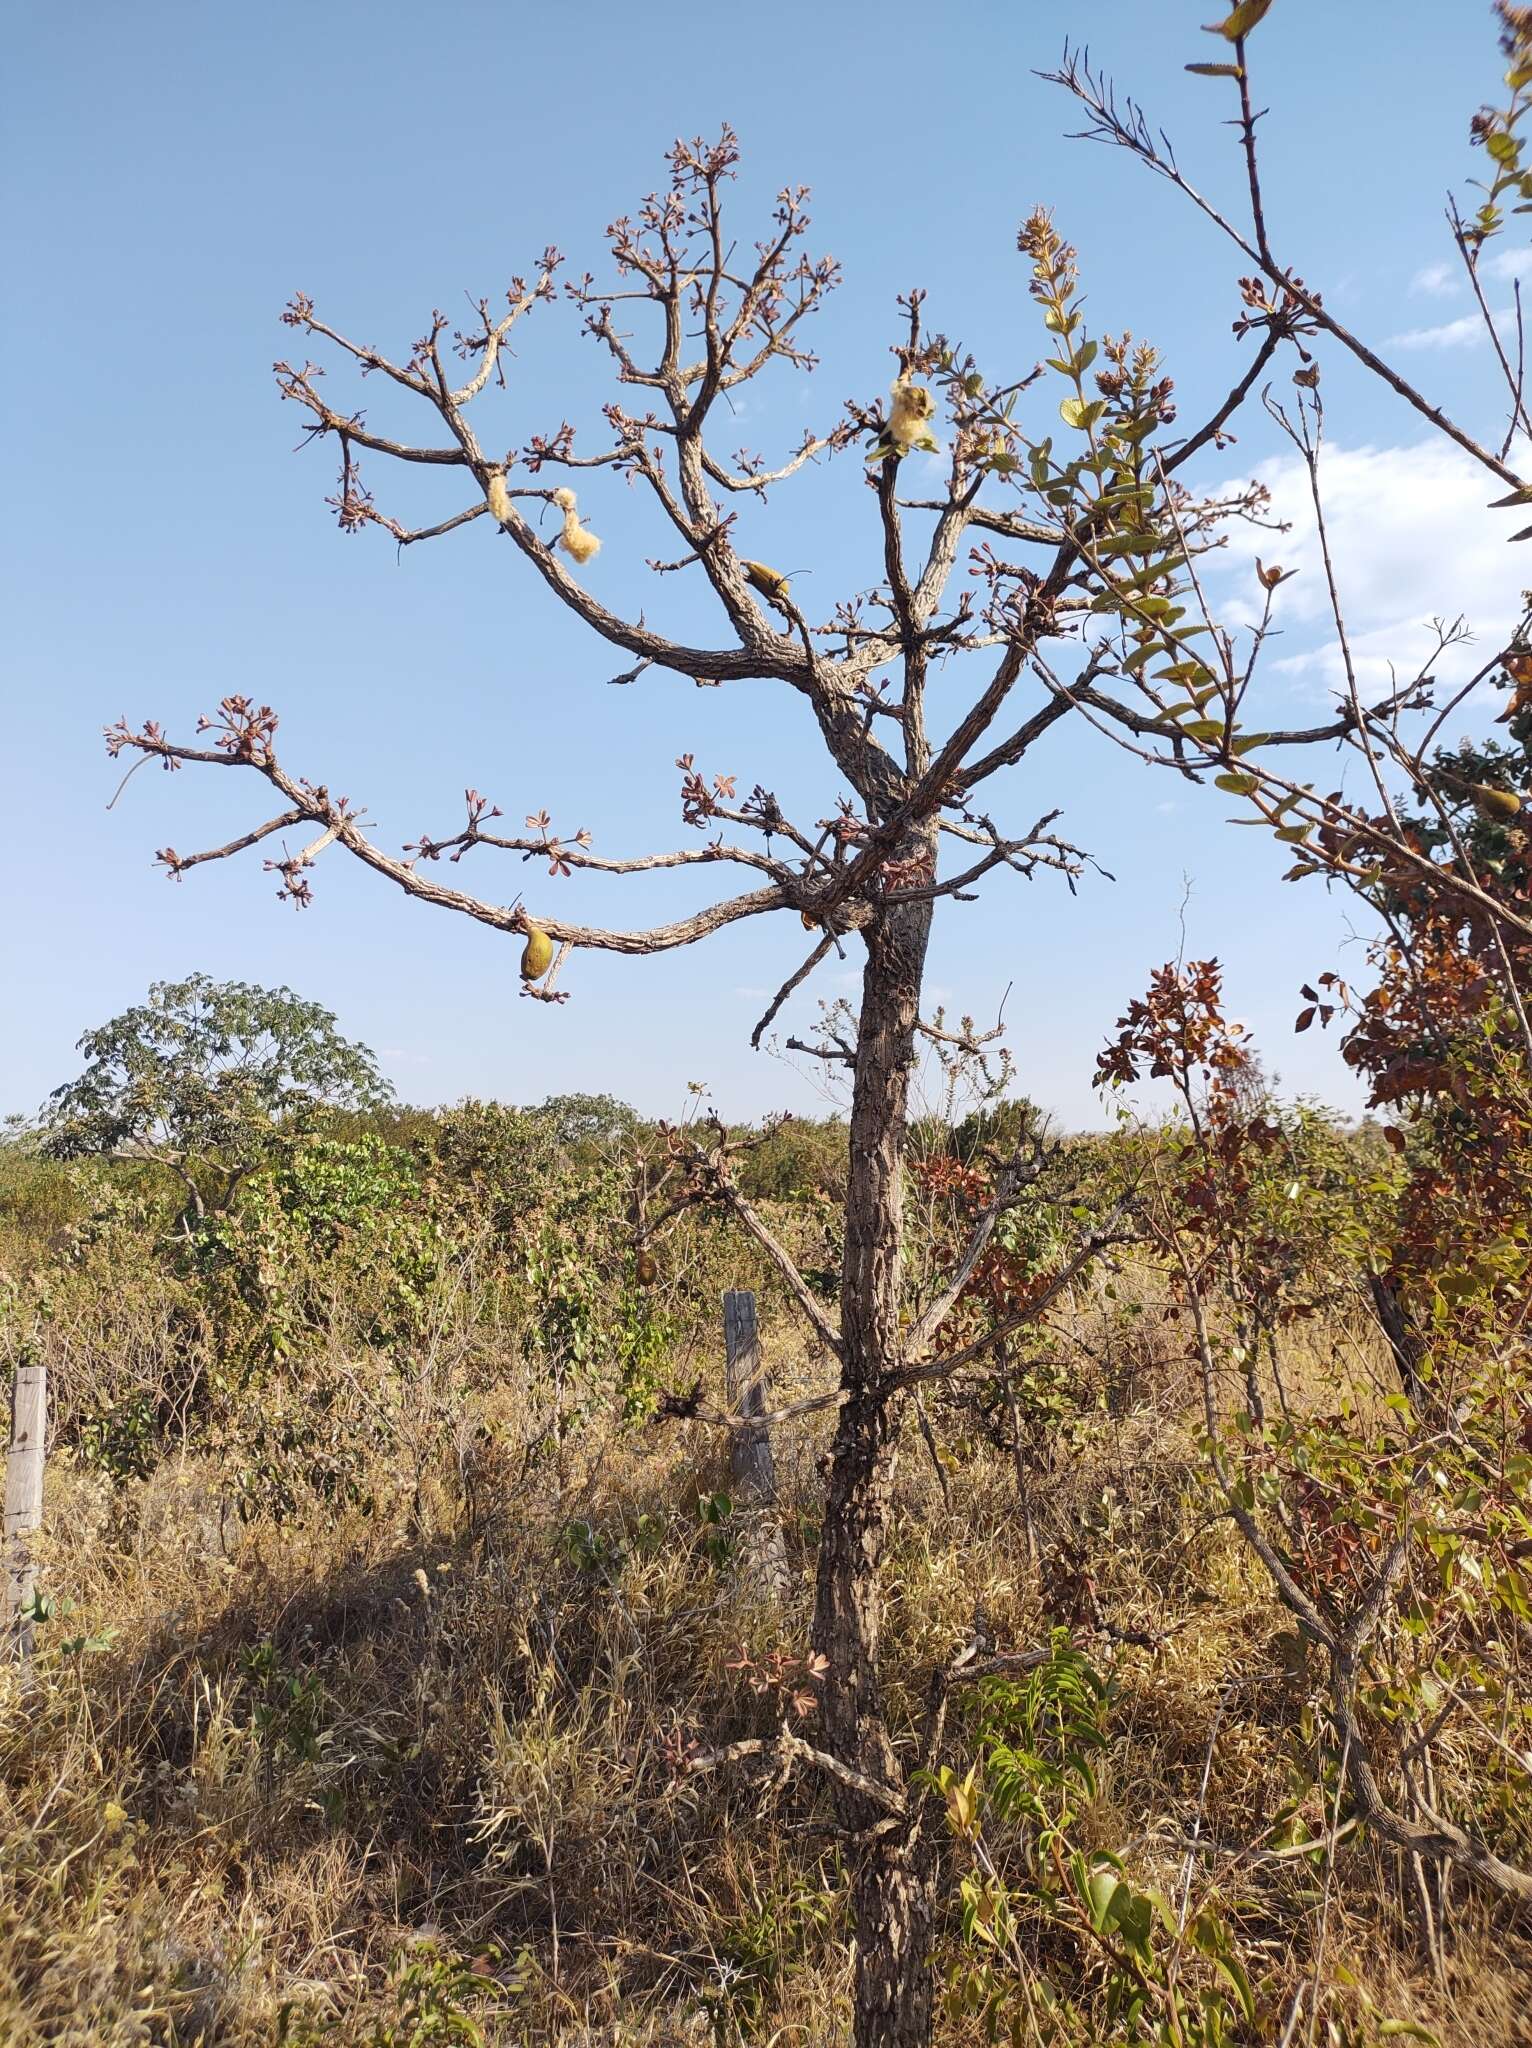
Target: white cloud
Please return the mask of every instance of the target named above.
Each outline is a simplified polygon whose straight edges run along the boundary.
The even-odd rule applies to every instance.
[[[1475,644],[1452,652],[1436,669],[1444,679],[1471,673],[1510,634],[1528,564],[1506,541],[1526,511],[1488,512],[1488,501],[1501,493],[1495,479],[1470,457],[1442,440],[1410,446],[1348,449],[1331,445],[1320,454],[1320,482],[1330,549],[1353,658],[1364,690],[1408,676],[1432,652],[1431,618],[1467,618]],[[1343,665],[1330,607],[1306,469],[1297,454],[1273,458],[1255,473],[1271,494],[1271,515],[1292,527],[1286,534],[1236,528],[1209,570],[1223,587],[1215,606],[1230,623],[1254,623],[1262,599],[1253,574],[1254,557],[1301,573],[1278,589],[1274,616],[1281,635],[1267,644],[1267,676],[1285,675],[1302,696],[1343,686]]]
[[[1438,262],[1426,266],[1416,272],[1409,286],[1411,293],[1435,298],[1456,296],[1462,288],[1460,276],[1453,266],[1445,262]]]
[[[1532,275],[1532,250],[1524,247],[1508,247],[1493,252],[1484,264],[1483,269],[1486,274],[1498,280],[1507,282]]]
[[[1467,280],[1461,264],[1442,260],[1417,269],[1409,284],[1410,294],[1435,299],[1459,298],[1467,291]],[[1481,278],[1505,284],[1532,276],[1532,249],[1518,245],[1492,249],[1479,265]],[[1463,345],[1477,338],[1468,332],[1468,316],[1443,326],[1415,330],[1395,338],[1396,344],[1423,347],[1447,347]]]
[[[1407,330],[1389,337],[1388,345],[1402,349],[1443,350],[1478,346],[1488,337],[1481,312],[1476,310],[1439,326]]]

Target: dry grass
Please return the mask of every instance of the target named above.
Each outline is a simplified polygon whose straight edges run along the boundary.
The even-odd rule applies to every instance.
[[[429,2041],[432,1963],[495,1945],[494,1977],[442,1992],[439,2009],[478,2011],[491,2041],[543,2044],[826,2043],[843,2039],[849,1976],[843,1874],[822,1789],[717,1773],[677,1780],[663,1750],[677,1732],[715,1742],[771,1728],[773,1708],[730,1667],[739,1645],[803,1647],[807,1629],[820,1434],[784,1434],[778,1470],[793,1584],[779,1613],[753,1607],[696,1513],[720,1478],[716,1450],[700,1437],[595,1425],[568,1452],[561,1481],[506,1457],[522,1395],[509,1369],[429,1465],[375,1474],[376,1514],[319,1511],[277,1527],[231,1523],[220,1470],[190,1461],[117,1488],[61,1459],[50,1471],[44,1579],[75,1602],[24,1689],[12,1669],[0,1681],[0,2039],[9,2048]],[[1100,1299],[1077,1305],[1081,1385],[1102,1388],[1099,1420],[1033,1476],[1038,1562],[1030,1557],[1011,1460],[953,1417],[959,1450],[944,1495],[913,1425],[901,1461],[888,1569],[888,1683],[900,1713],[914,1714],[927,1668],[966,1639],[978,1611],[1001,1642],[1029,1643],[1062,1619],[1081,1627],[1118,1688],[1089,1834],[1175,1896],[1185,1879],[1184,1835],[1238,1845],[1289,1795],[1303,1679],[1283,1650],[1284,1622],[1195,1481],[1196,1455],[1174,1349]],[[1366,2008],[1431,2027],[1447,2048],[1532,2040],[1532,1968],[1501,1910],[1457,1894],[1447,1982],[1434,1982],[1417,1937],[1407,1876],[1387,1854],[1365,1845],[1340,1850],[1332,1872],[1197,1856],[1192,1898],[1213,1887],[1236,1922],[1273,2029],[1317,1971],[1327,2015],[1353,2019]],[[1094,1613],[1160,1641],[1156,1650],[1092,1634]],[[1335,1340],[1320,1333],[1306,1377],[1333,1386]],[[109,1634],[110,1644],[64,1654],[59,1638]]]

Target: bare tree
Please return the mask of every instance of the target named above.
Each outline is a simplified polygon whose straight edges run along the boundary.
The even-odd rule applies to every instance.
[[[666,186],[608,231],[613,276],[565,282],[562,299],[611,359],[622,398],[605,406],[606,445],[583,454],[567,421],[507,453],[481,433],[516,323],[558,296],[556,250],[459,334],[440,313],[402,359],[348,339],[300,295],[282,316],[297,334],[418,403],[435,438],[393,439],[329,398],[316,363],[277,365],[278,389],[341,454],[334,508],[343,531],[379,527],[405,547],[488,519],[565,607],[631,663],[613,682],[664,669],[704,684],[779,683],[812,721],[842,793],[819,819],[789,819],[772,793],[680,762],[682,821],[710,837],[680,849],[609,859],[538,812],[519,835],[495,830],[500,811],[471,789],[459,829],[390,854],[370,837],[363,813],[279,760],[273,710],[230,696],[190,746],[152,724],[110,730],[110,751],[235,771],[271,785],[277,810],[222,847],[159,857],[174,878],[302,826],[309,843],[269,861],[286,899],[306,905],[317,857],[338,846],[412,896],[523,939],[528,995],[563,1002],[560,974],[587,949],[646,956],[695,943],[730,924],[777,915],[814,936],[754,1029],[757,1046],[787,1002],[849,941],[862,951],[862,997],[853,1025],[812,1047],[851,1079],[851,1155],[838,1316],[831,1317],[734,1183],[724,1134],[678,1142],[675,1203],[722,1202],[776,1264],[833,1370],[834,1384],[803,1406],[834,1408],[812,1632],[824,1673],[819,1739],[783,1736],[783,1752],[826,1773],[854,1856],[855,2038],[862,2048],[928,2038],[931,1875],[919,1769],[937,1754],[949,1686],[996,1667],[973,1646],[931,1679],[922,1725],[893,1726],[880,1683],[881,1565],[896,1446],[909,1400],[923,1383],[961,1373],[1047,1309],[1126,1224],[1113,1213],[1085,1232],[1019,1311],[956,1346],[943,1333],[1003,1213],[1040,1169],[1035,1157],[1008,1161],[955,1269],[913,1302],[902,1261],[910,1077],[923,1036],[922,985],[934,911],[1002,870],[1077,880],[1088,857],[1057,831],[1057,808],[1018,829],[995,815],[1005,776],[1071,714],[1195,780],[1208,771],[1251,800],[1285,840],[1329,828],[1371,847],[1382,830],[1363,809],[1316,795],[1288,762],[1293,748],[1331,741],[1368,750],[1423,693],[1419,677],[1369,705],[1353,683],[1333,716],[1308,729],[1261,731],[1259,768],[1240,720],[1282,572],[1262,573],[1268,611],[1245,653],[1204,614],[1197,564],[1228,520],[1264,516],[1260,491],[1196,498],[1182,477],[1288,358],[1301,399],[1318,378],[1310,343],[1321,333],[1359,354],[1447,435],[1519,490],[1516,474],[1384,369],[1268,249],[1242,38],[1266,8],[1245,6],[1224,25],[1238,82],[1255,229],[1232,233],[1259,273],[1243,284],[1236,330],[1250,357],[1189,430],[1177,431],[1173,387],[1147,344],[1085,333],[1072,252],[1041,210],[1018,236],[1054,355],[1044,366],[994,379],[926,322],[922,291],[901,298],[890,400],[855,401],[777,462],[719,452],[710,435],[721,401],[758,375],[812,369],[804,328],[840,276],[834,262],[804,255],[806,191],[786,188],[752,257],[742,261],[724,207],[738,152],[733,134],[673,147]],[[879,534],[884,579],[810,624],[785,574],[736,550],[738,507],[761,505],[808,466],[838,456],[855,470]],[[743,872],[748,886],[663,925],[600,928],[472,895],[437,879],[438,864],[483,847],[615,879],[717,863]],[[608,609],[578,573],[598,545],[564,477],[605,469],[638,483],[667,542],[652,571],[706,582],[720,614],[719,645],[695,648]],[[466,501],[450,518],[415,527],[380,507],[361,477],[365,456],[459,473]],[[1119,113],[1108,86],[1071,58],[1060,75],[1100,132],[1189,189],[1135,107]],[[901,495],[905,456],[946,440],[945,484],[934,499]],[[1457,870],[1444,883],[1510,930],[1532,926]],[[535,521],[549,507],[563,522],[551,545]],[[1393,834],[1388,859],[1420,859]],[[927,692],[943,666],[939,716]]]

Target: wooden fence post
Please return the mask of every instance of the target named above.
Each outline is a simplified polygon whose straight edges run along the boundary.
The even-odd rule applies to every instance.
[[[765,1416],[766,1408],[766,1375],[760,1346],[755,1293],[742,1290],[723,1293],[727,1406],[731,1414],[749,1418]],[[730,1476],[742,1495],[755,1505],[772,1501],[775,1496],[775,1471],[768,1426],[762,1421],[731,1433]]]
[[[21,1613],[30,1603],[35,1586],[35,1566],[27,1538],[40,1527],[42,1514],[47,1405],[47,1368],[41,1364],[23,1364],[16,1369],[12,1393],[10,1438],[7,1457],[3,1517],[6,1632],[18,1656],[28,1658],[33,1648],[33,1626]]]
[[[776,1490],[775,1467],[766,1415],[769,1380],[761,1351],[755,1294],[747,1290],[730,1290],[723,1295],[727,1406],[729,1414],[750,1419],[745,1427],[730,1431],[730,1475],[742,1506],[753,1513],[745,1543],[749,1578],[761,1596],[775,1601],[787,1590],[788,1574],[784,1539],[775,1514]]]

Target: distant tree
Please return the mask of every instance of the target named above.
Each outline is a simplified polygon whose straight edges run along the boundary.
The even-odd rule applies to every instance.
[[[183,981],[152,984],[147,999],[82,1037],[77,1044],[89,1063],[79,1077],[55,1090],[41,1111],[45,1149],[59,1158],[103,1156],[152,1162],[174,1174],[185,1190],[188,1221],[227,1206],[242,1180],[269,1157],[275,1140],[304,1128],[324,1108],[356,1110],[380,1107],[393,1098],[370,1050],[339,1035],[333,1013],[285,988],[269,989],[195,974]]]
[[[632,1108],[609,1094],[572,1093],[549,1097],[532,1114],[550,1129],[554,1141],[576,1152],[632,1145],[642,1129],[642,1121]]]
[[[752,1199],[787,1201],[821,1192],[839,1206],[843,1204],[848,1172],[847,1127],[843,1118],[831,1115],[821,1119],[791,1117],[771,1122],[758,1142],[741,1159],[739,1176],[742,1189]]]
[[[952,1127],[949,1142],[951,1152],[965,1163],[971,1163],[985,1153],[1013,1154],[1044,1126],[1045,1118],[1038,1106],[1025,1097],[1016,1097],[982,1105],[971,1111]]]

